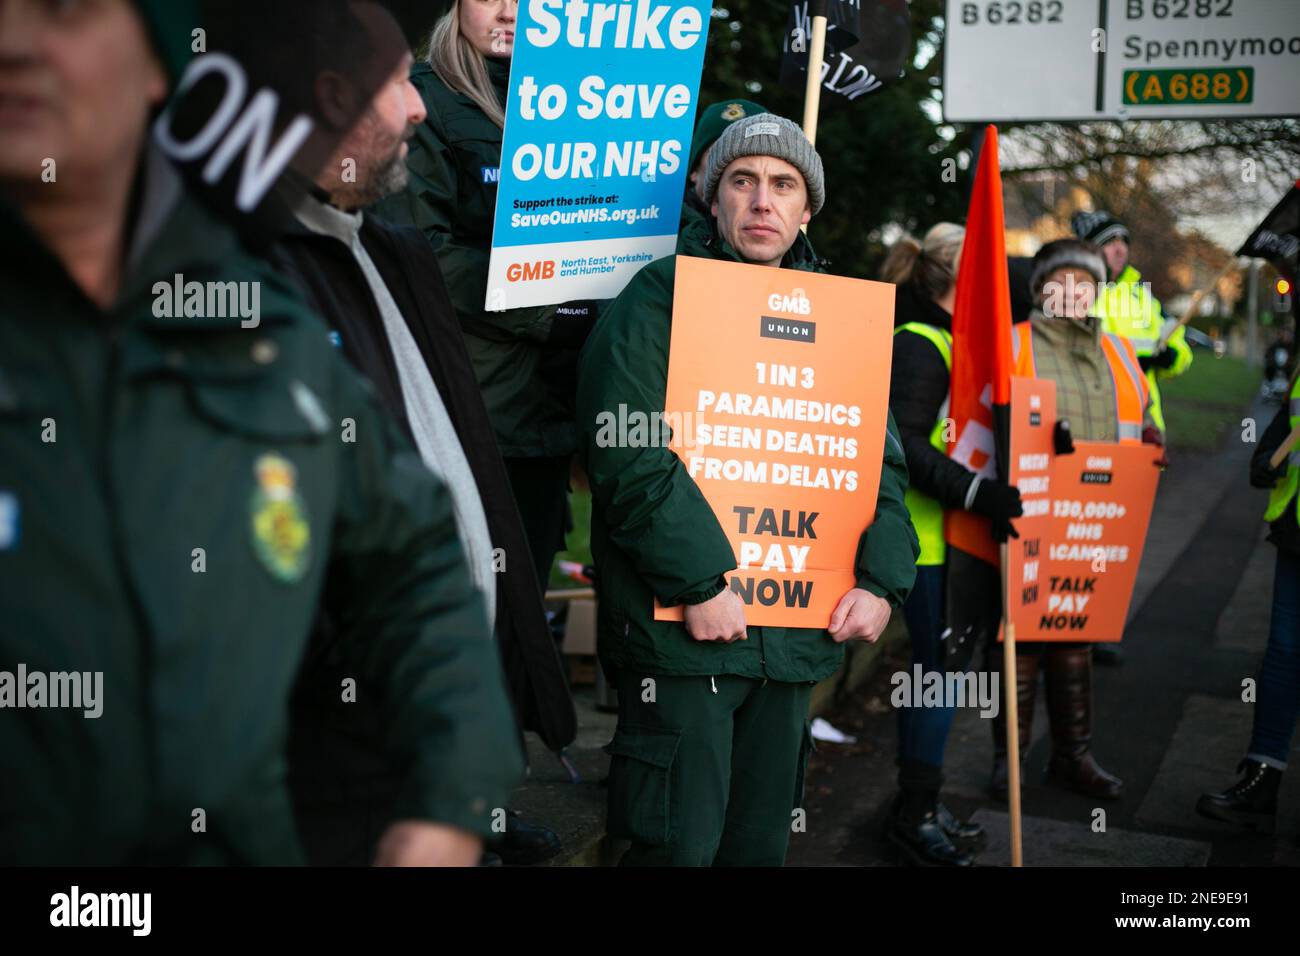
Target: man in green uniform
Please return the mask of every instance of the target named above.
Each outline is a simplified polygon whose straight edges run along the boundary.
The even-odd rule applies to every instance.
[[[0,793],[0,863],[71,865],[301,862],[285,777],[286,702],[321,602],[338,625],[338,652],[381,699],[387,741],[407,771],[398,814],[379,845],[376,861],[394,864],[473,864],[523,767],[484,609],[471,583],[447,493],[329,344],[324,327],[262,261],[248,256],[230,231],[189,198],[168,163],[147,144],[146,126],[181,68],[196,14],[176,0],[106,0],[68,12],[37,0],[6,0],[0,37],[0,132],[0,490],[0,745],[5,771]],[[242,307],[235,311],[198,304],[232,292]]]
[[[744,605],[723,577],[737,566],[728,537],[681,461],[666,447],[615,447],[596,438],[598,415],[621,406],[649,415],[664,410],[676,260],[667,257],[644,267],[598,322],[581,358],[578,406],[585,458],[593,495],[592,539],[600,596],[598,649],[605,669],[619,690],[619,721],[610,751],[608,833],[632,842],[623,864],[720,865],[780,865],[784,860],[811,742],[806,720],[812,684],[834,673],[843,659],[843,641],[877,639],[913,584],[919,547],[904,502],[907,479],[902,448],[891,419],[883,453],[877,517],[861,539],[856,561],[857,586],[842,596],[828,630],[745,626]],[[806,271],[822,268],[799,229],[825,202],[821,159],[796,125],[769,113],[732,123],[712,147],[705,192],[717,222],[701,220],[686,228],[677,247],[681,254]],[[653,620],[655,600],[684,607],[683,624]]]

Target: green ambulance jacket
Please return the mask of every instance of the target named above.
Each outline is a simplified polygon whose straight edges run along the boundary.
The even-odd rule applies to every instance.
[[[749,626],[748,640],[729,643],[693,641],[680,623],[653,620],[653,598],[665,604],[697,603],[722,591],[720,576],[736,567],[731,544],[704,497],[676,455],[666,447],[600,447],[595,440],[599,413],[626,405],[629,415],[664,411],[676,260],[667,256],[644,267],[599,320],[583,352],[579,374],[578,423],[583,432],[582,453],[593,495],[591,542],[599,577],[598,647],[605,666],[672,675],[734,675],[794,682],[819,680],[836,672],[844,651],[824,630]],[[904,500],[908,478],[903,451],[890,415],[875,522],[862,534],[856,559],[857,585],[899,607],[913,585],[919,546]],[[680,234],[680,255],[743,261],[715,232],[711,220],[698,220]],[[781,267],[807,271],[822,271],[802,233]]]
[[[125,280],[116,304],[107,314],[89,301],[16,214],[0,205],[0,704],[0,864],[65,865],[157,863],[278,864],[302,862],[286,785],[287,700],[321,603],[340,625],[340,649],[363,685],[382,690],[392,752],[409,767],[400,813],[489,834],[493,808],[503,807],[523,768],[496,653],[458,541],[448,495],[329,343],[325,328],[262,261],[245,255],[230,231],[182,197]],[[189,281],[260,282],[260,325],[242,329],[241,318],[158,318],[154,283],[172,284],[177,273]],[[3,682],[21,668],[28,672],[102,672],[101,716],[87,719],[79,709],[17,709]]]
[[[572,376],[557,348],[549,344],[553,327],[554,307],[523,308],[489,312],[484,310],[503,133],[470,98],[450,90],[424,62],[413,68],[411,79],[426,105],[427,117],[409,144],[407,190],[377,203],[372,212],[384,220],[421,229],[437,251],[450,296],[465,335],[465,341],[504,457],[558,457],[573,454],[578,444],[573,415]],[[504,103],[509,64],[488,60],[489,74]]]

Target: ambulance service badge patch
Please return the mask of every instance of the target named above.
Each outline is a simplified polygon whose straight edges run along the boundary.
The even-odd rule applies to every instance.
[[[296,487],[297,477],[295,466],[289,460],[275,453],[267,453],[259,457],[253,465],[257,484],[250,501],[251,527],[254,549],[261,562],[274,577],[286,583],[295,583],[302,579],[310,563],[310,527],[305,502]]]

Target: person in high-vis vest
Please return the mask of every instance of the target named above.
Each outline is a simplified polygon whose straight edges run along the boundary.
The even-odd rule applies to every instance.
[[[1162,432],[1166,430],[1159,390],[1159,380],[1184,374],[1192,364],[1193,356],[1183,328],[1173,319],[1164,317],[1160,302],[1151,293],[1149,286],[1130,262],[1130,235],[1125,225],[1104,210],[1090,213],[1080,212],[1073,217],[1072,225],[1078,238],[1096,245],[1100,250],[1106,265],[1109,282],[1099,292],[1095,309],[1105,331],[1127,339],[1131,344],[1147,380],[1151,399],[1151,419]],[[1167,329],[1172,330],[1165,346],[1160,348],[1160,339]]]
[[[1159,302],[1151,293],[1149,285],[1130,263],[1130,234],[1125,225],[1107,211],[1077,212],[1071,223],[1077,237],[1098,247],[1106,264],[1108,282],[1099,289],[1093,313],[1100,318],[1103,330],[1129,340],[1147,380],[1151,401],[1150,415],[1154,424],[1163,433],[1166,429],[1158,383],[1159,379],[1180,375],[1190,367],[1193,357],[1182,327],[1174,320],[1165,318]],[[1098,643],[1092,648],[1094,663],[1117,667],[1124,662],[1122,647],[1117,643]],[[1160,338],[1167,328],[1171,330],[1166,347],[1159,348]]]
[[[903,607],[912,647],[912,664],[928,672],[943,672],[941,636],[945,628],[946,548],[944,538],[944,511],[969,508],[1003,524],[1022,513],[1018,490],[999,482],[982,479],[946,455],[944,433],[952,358],[951,314],[955,297],[955,277],[965,230],[956,224],[941,223],[931,228],[921,243],[907,235],[890,250],[881,278],[897,284],[890,403],[904,448],[910,479],[905,501],[921,545],[916,584]],[[985,840],[982,828],[959,822],[939,800],[944,749],[955,712],[952,707],[898,708],[898,795],[885,833],[907,861],[929,865],[968,865]]]
[[[1031,286],[1037,305],[1028,322],[1013,327],[1014,375],[1054,380],[1057,390],[1056,453],[1073,453],[1073,439],[1131,444],[1160,443],[1160,434],[1151,421],[1149,387],[1130,342],[1103,329],[1092,311],[1097,287],[1106,273],[1101,255],[1093,245],[1074,239],[1062,239],[1046,244],[1034,258]],[[1047,774],[1048,781],[1098,799],[1119,799],[1123,789],[1122,781],[1101,768],[1091,754],[1092,716],[1092,660],[1087,643],[1026,643],[1019,645],[1016,661],[1021,760],[1030,741],[1038,678],[1044,673],[1053,752]],[[995,757],[993,788],[996,794],[1006,793],[1006,746]]]
[[[1209,818],[1269,832],[1274,829],[1280,783],[1288,762],[1300,709],[1300,513],[1297,509],[1300,485],[1300,449],[1293,450],[1279,467],[1272,466],[1271,458],[1293,430],[1300,425],[1300,381],[1292,383],[1288,405],[1281,407],[1261,438],[1251,461],[1250,480],[1254,487],[1272,489],[1263,519],[1271,525],[1268,540],[1277,547],[1269,636],[1257,679],[1252,732],[1245,755],[1238,767],[1239,781],[1221,792],[1202,794],[1196,806],[1198,813]]]

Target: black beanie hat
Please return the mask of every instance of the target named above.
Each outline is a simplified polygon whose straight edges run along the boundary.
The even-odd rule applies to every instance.
[[[1072,228],[1078,238],[1094,244],[1099,248],[1114,238],[1123,238],[1126,242],[1131,240],[1129,232],[1124,224],[1103,209],[1093,212],[1078,211],[1072,218]]]

